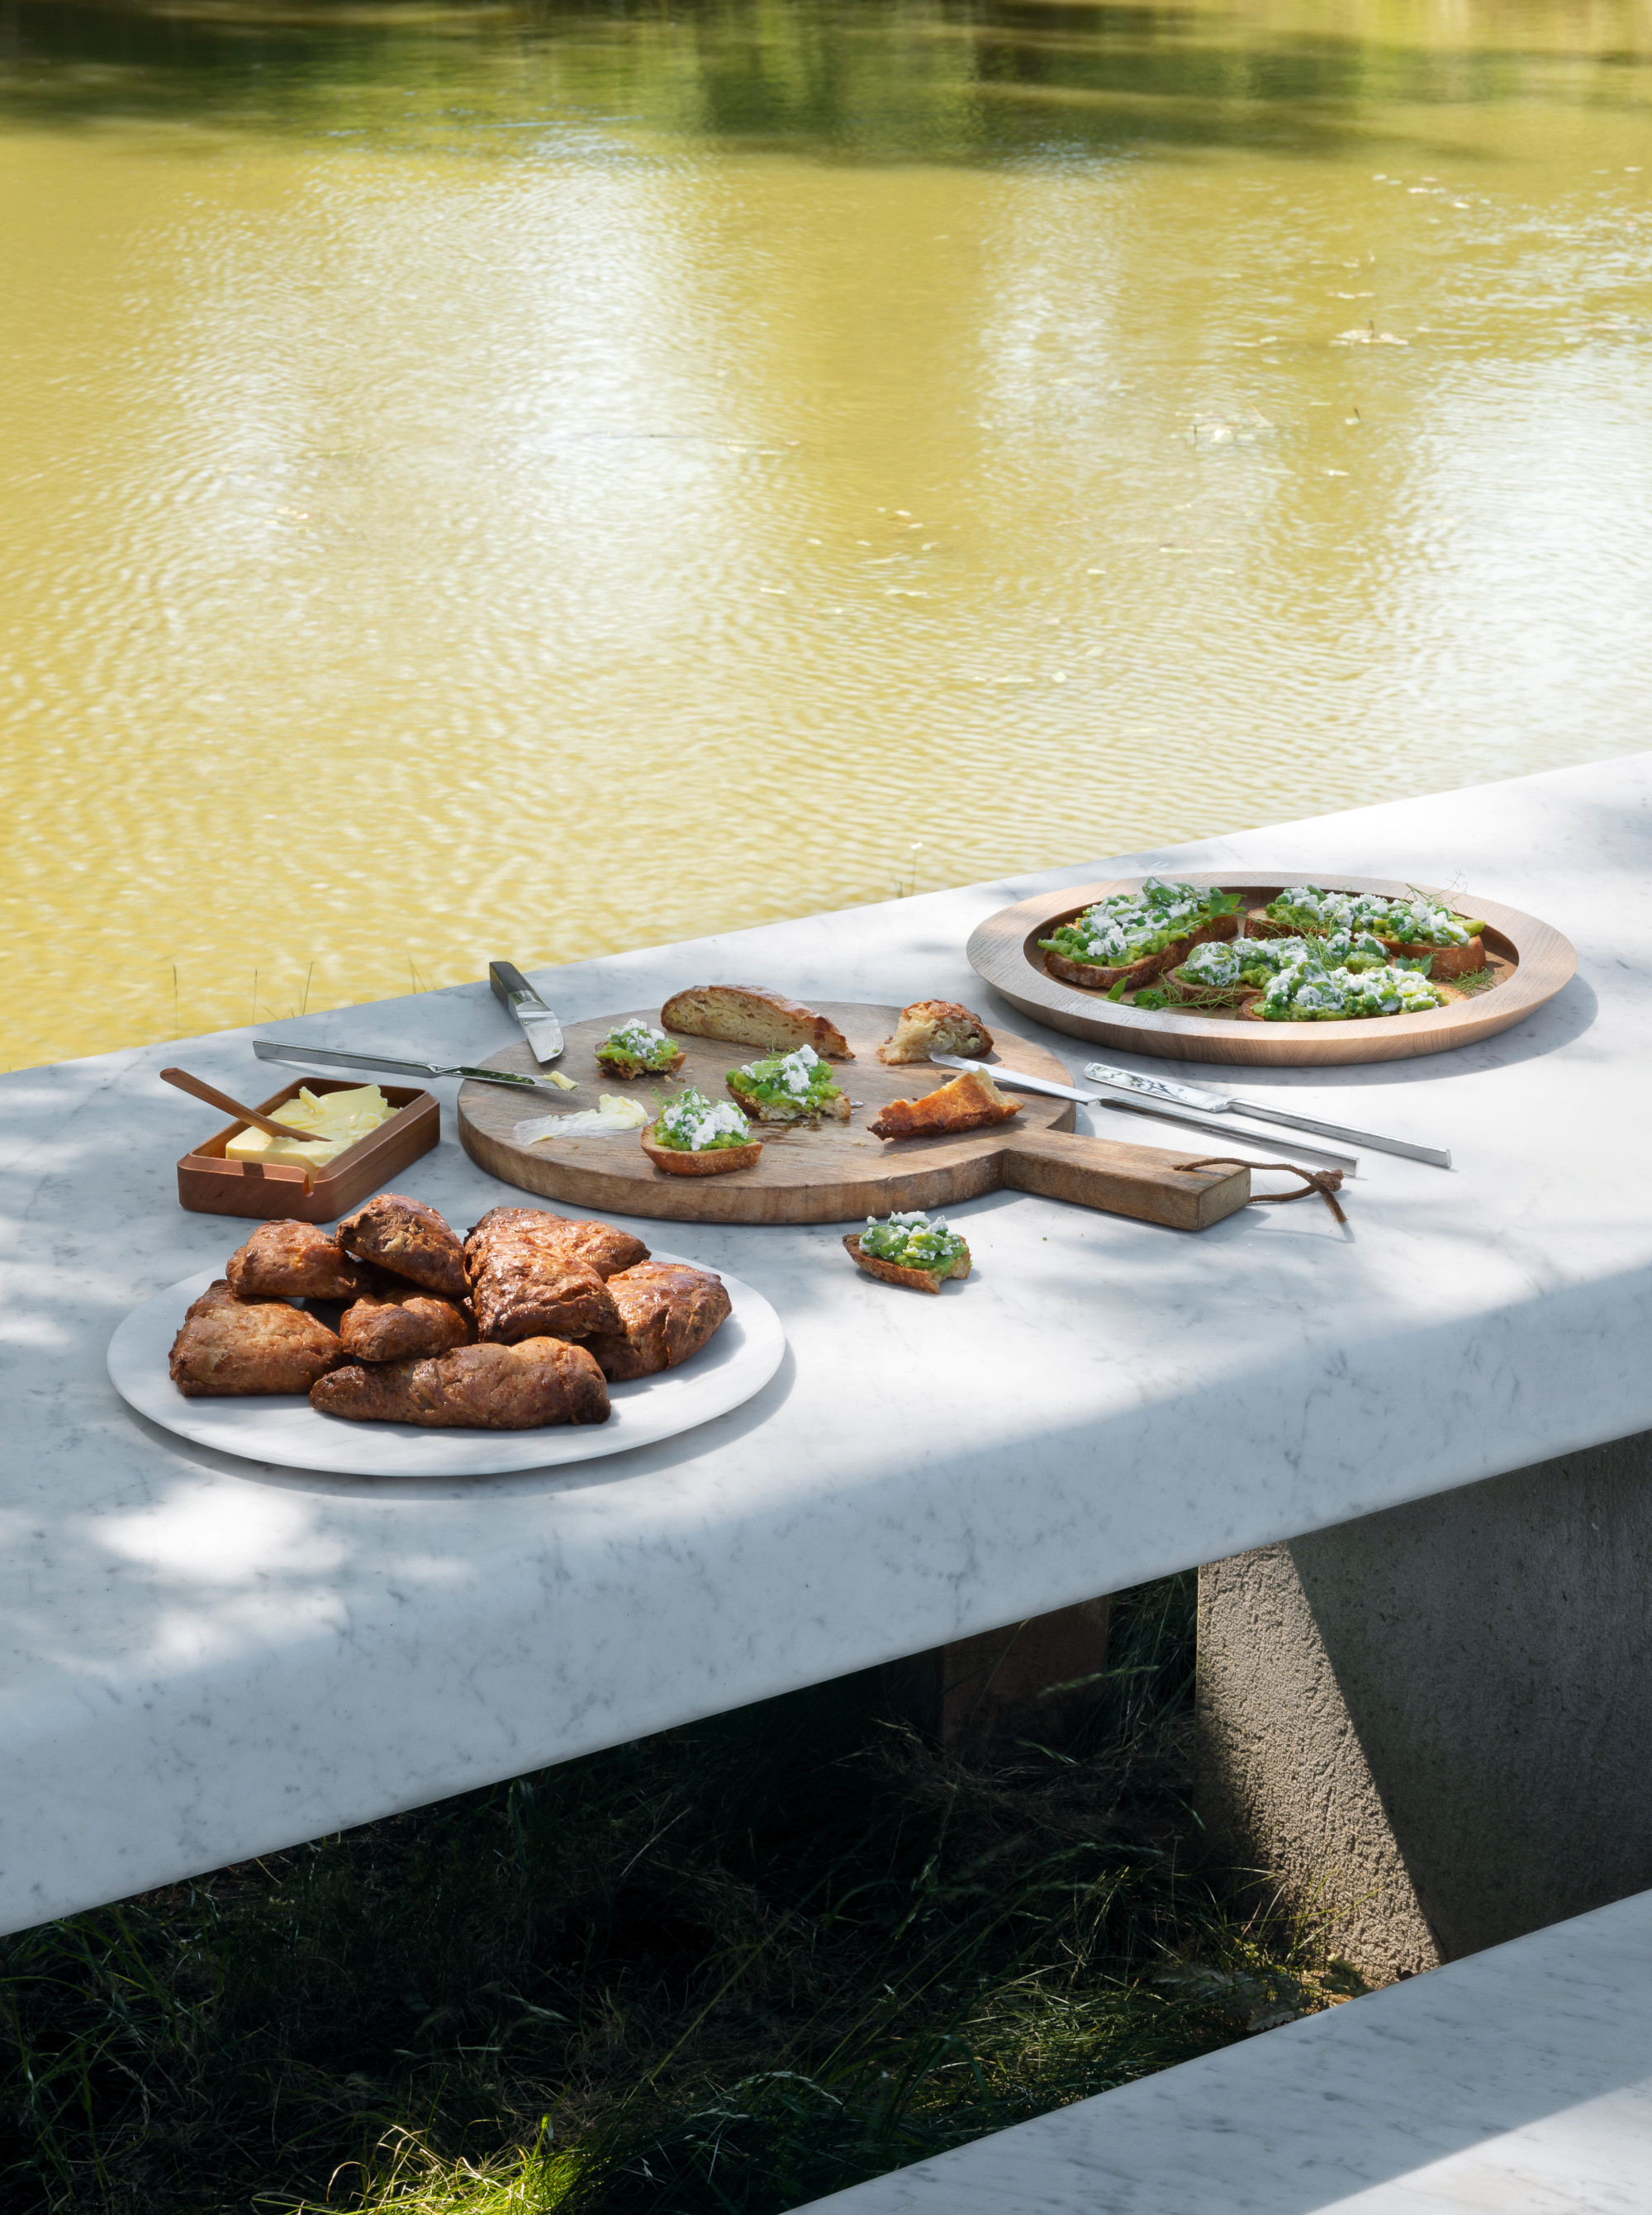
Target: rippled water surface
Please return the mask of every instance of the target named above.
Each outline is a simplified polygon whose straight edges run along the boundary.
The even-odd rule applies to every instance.
[[[1651,17],[1636,5],[1339,4],[1215,9],[1038,4],[527,6],[0,3],[0,142],[5,313],[0,325],[0,733],[8,801],[3,1060],[13,1065],[479,976],[495,954],[532,964],[1642,747],[1652,684]]]

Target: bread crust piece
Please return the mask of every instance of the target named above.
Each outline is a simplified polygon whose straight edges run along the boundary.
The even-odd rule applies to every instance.
[[[415,1286],[392,1288],[361,1298],[346,1310],[339,1325],[339,1336],[346,1358],[356,1362],[380,1363],[404,1359],[439,1355],[475,1340],[475,1327],[471,1316],[454,1302]]]
[[[794,1125],[805,1122],[817,1126],[823,1119],[848,1121],[852,1105],[847,1095],[841,1093],[811,1111],[803,1101],[792,1101],[762,1100],[752,1089],[740,1082],[741,1071],[731,1071],[725,1078],[726,1088],[750,1120],[773,1125]]]
[[[585,1349],[543,1335],[513,1346],[479,1345],[462,1347],[437,1357],[405,1360],[370,1367],[352,1364],[319,1380],[309,1393],[311,1405],[320,1413],[351,1420],[404,1421],[427,1427],[513,1430],[606,1421],[610,1413],[607,1386],[597,1363]]]
[[[353,1298],[370,1289],[376,1279],[372,1268],[352,1261],[340,1248],[335,1236],[312,1224],[282,1218],[263,1224],[226,1263],[226,1280],[236,1296],[243,1299],[302,1298],[329,1300]]]
[[[621,1328],[617,1333],[594,1335],[587,1345],[610,1384],[628,1381],[677,1366],[701,1351],[731,1311],[731,1302],[720,1279],[713,1273],[688,1265],[648,1261],[618,1274],[609,1282],[620,1313]]]
[[[219,1279],[191,1304],[170,1351],[169,1369],[173,1383],[185,1396],[249,1396],[304,1393],[345,1358],[340,1339],[313,1316],[278,1300],[245,1302],[236,1298],[227,1279]]]
[[[884,1281],[939,1295],[942,1283],[951,1278],[965,1279],[970,1273],[971,1261],[967,1244],[947,1269],[937,1272],[895,1262],[863,1252],[859,1233],[844,1236],[842,1242],[858,1266],[867,1273]]]
[[[901,1011],[894,1034],[878,1047],[878,1058],[888,1065],[927,1061],[936,1051],[975,1058],[992,1052],[993,1037],[979,1016],[958,1003],[931,999],[912,1003]]]
[[[395,1276],[452,1298],[462,1299],[468,1292],[463,1249],[456,1235],[436,1209],[402,1194],[386,1193],[376,1195],[338,1226],[338,1242],[348,1253],[376,1263]]]
[[[655,1125],[650,1124],[639,1133],[643,1150],[658,1170],[682,1177],[719,1175],[756,1167],[761,1157],[763,1143],[757,1139],[740,1147],[706,1149],[697,1152],[661,1146],[654,1141]]]
[[[854,1059],[843,1034],[829,1019],[768,988],[729,985],[690,988],[673,995],[661,1009],[661,1027],[689,1034],[788,1051],[806,1044],[827,1059]]]
[[[1021,1111],[1023,1103],[1003,1095],[985,1071],[967,1071],[916,1101],[900,1100],[888,1103],[867,1129],[885,1140],[959,1133],[1006,1121]]]

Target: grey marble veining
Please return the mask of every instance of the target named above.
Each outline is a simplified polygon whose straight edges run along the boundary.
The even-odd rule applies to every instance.
[[[1652,2201],[1652,1893],[1643,1893],[895,2173],[810,2204],[796,2215],[1643,2215]]]
[[[188,1446],[129,1414],[106,1381],[107,1340],[132,1303],[229,1253],[237,1224],[177,1208],[173,1163],[212,1118],[155,1077],[175,1061],[244,1097],[261,1079],[242,1031],[0,1077],[7,1438],[0,1500],[0,1928],[15,1927],[1176,1569],[1652,1426],[1652,1223],[1640,1160],[1652,1008],[1652,756],[1216,839],[1117,865],[1243,864],[1416,876],[1537,911],[1577,943],[1581,973],[1548,1008],[1502,1037],[1423,1063],[1329,1072],[1246,1071],[1244,1090],[1453,1148],[1454,1172],[1367,1154],[1342,1233],[1318,1202],[1247,1211],[1196,1238],[1013,1193],[962,1208],[976,1271],[935,1300],[900,1296],[847,1265],[839,1228],[654,1230],[658,1241],[745,1276],[780,1310],[791,1352],[762,1396],[700,1432],[586,1467],[479,1482],[354,1480],[262,1467]],[[933,993],[995,1008],[962,959],[972,924],[1007,901],[1115,866],[1095,864],[537,973],[564,1020],[641,1006],[708,977],[750,978],[811,997],[902,1002]],[[481,984],[281,1026],[288,1036],[464,1060],[510,1042],[511,1023]],[[462,1224],[508,1194],[458,1149],[446,1084],[444,1144],[401,1180]],[[1096,1109],[1092,1127],[1145,1143],[1156,1126]],[[1047,1034],[1076,1072],[1087,1050]]]

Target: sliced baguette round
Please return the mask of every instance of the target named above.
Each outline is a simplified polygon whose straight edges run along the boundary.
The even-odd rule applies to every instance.
[[[811,1110],[803,1101],[789,1102],[762,1100],[753,1089],[739,1082],[740,1072],[731,1072],[725,1080],[727,1089],[750,1119],[771,1125],[794,1125],[805,1122],[817,1126],[822,1119],[848,1121],[852,1105],[847,1095],[841,1093]]]
[[[843,1033],[828,1019],[778,992],[757,986],[725,985],[685,989],[669,998],[661,1009],[660,1026],[670,1030],[786,1052],[808,1044],[820,1055],[833,1059],[854,1059]]]
[[[601,1047],[596,1050],[595,1058],[604,1074],[621,1082],[634,1082],[651,1077],[667,1078],[682,1068],[687,1058],[684,1050],[677,1049],[670,1061],[650,1067],[627,1067],[608,1058]]]
[[[962,1253],[945,1270],[935,1271],[896,1263],[863,1252],[859,1233],[845,1236],[842,1245],[861,1269],[879,1280],[939,1295],[942,1283],[951,1278],[964,1279],[970,1273],[971,1261],[967,1244]]]
[[[701,1176],[724,1174],[756,1167],[762,1150],[762,1142],[756,1139],[744,1146],[708,1149],[695,1152],[659,1146],[653,1141],[655,1125],[651,1122],[639,1133],[642,1149],[658,1170],[678,1176]]]

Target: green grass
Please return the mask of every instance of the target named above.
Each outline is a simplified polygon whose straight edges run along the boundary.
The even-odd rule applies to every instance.
[[[889,1720],[876,1674],[819,1687],[0,1942],[0,2202],[9,2211],[116,2211],[116,2215],[399,2209],[409,2215],[763,2215],[1213,2047],[1336,1995],[1337,1981],[1309,1973],[1306,1936],[1246,1921],[1184,1862],[1191,1580],[1121,1595],[1092,1715],[1065,1760],[1028,1752],[1010,1770],[964,1771]]]

